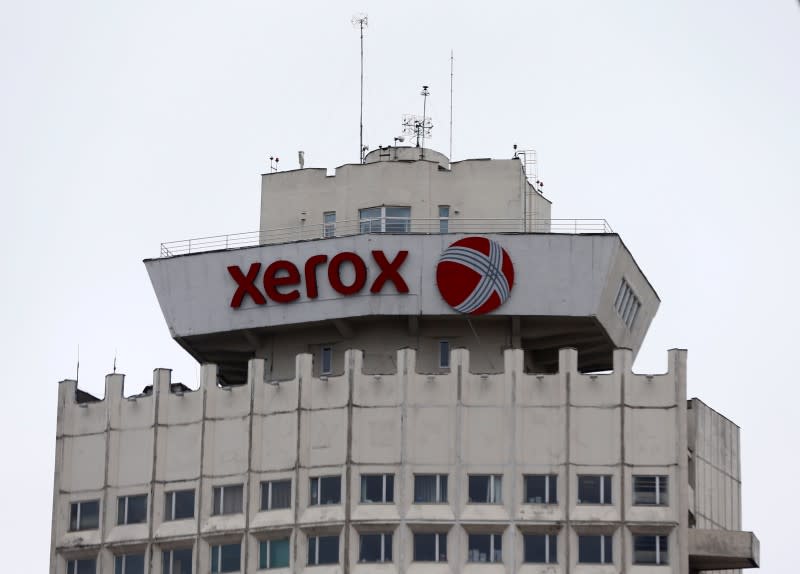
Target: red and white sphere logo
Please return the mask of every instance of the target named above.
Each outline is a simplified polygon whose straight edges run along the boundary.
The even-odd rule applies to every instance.
[[[514,267],[508,254],[496,241],[483,237],[467,237],[454,242],[441,254],[436,271],[437,286],[444,300],[457,311],[467,314],[479,315],[491,312],[504,303],[508,298],[514,282]]]

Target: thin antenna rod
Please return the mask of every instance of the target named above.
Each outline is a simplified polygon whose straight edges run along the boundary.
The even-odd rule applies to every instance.
[[[422,121],[423,123],[420,135],[421,139],[421,157],[424,157],[425,136],[426,111],[427,99],[429,93],[429,87],[423,84],[421,94],[419,94],[423,96],[423,110]]]
[[[453,51],[451,48],[450,63],[450,126],[449,157],[452,162],[453,157],[452,153],[453,137],[453,88],[454,66],[454,62]]]
[[[360,163],[364,164],[365,158],[363,139],[363,113],[364,91],[364,29],[368,23],[368,18],[366,14],[361,14],[354,16],[351,20],[352,24],[360,29],[360,111],[359,144],[359,153]]]
[[[80,357],[80,346],[78,343],[77,350],[77,354],[76,375],[76,382],[80,381],[79,380]]]

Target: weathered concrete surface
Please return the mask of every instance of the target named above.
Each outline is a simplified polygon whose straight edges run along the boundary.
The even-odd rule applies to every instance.
[[[721,570],[759,567],[759,560],[760,544],[758,539],[752,532],[723,530],[701,529],[689,529],[689,562],[691,571]]]

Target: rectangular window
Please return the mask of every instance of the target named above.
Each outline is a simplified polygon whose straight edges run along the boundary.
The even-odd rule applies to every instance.
[[[394,475],[390,474],[379,474],[375,475],[361,475],[361,503],[393,503],[393,487]]]
[[[419,562],[447,562],[447,533],[414,533],[414,537],[413,542],[414,546],[413,551],[413,560]]]
[[[115,574],[144,574],[144,553],[138,554],[119,555],[115,557]]]
[[[468,562],[481,562],[498,563],[502,562],[502,534],[469,534],[468,539]]]
[[[410,233],[410,207],[384,206],[359,209],[360,233]]]
[[[96,574],[96,560],[92,558],[90,559],[85,559],[67,560],[67,574]]]
[[[323,217],[323,238],[331,238],[335,236],[336,216],[336,211],[330,211],[328,212],[324,212]]]
[[[213,488],[213,504],[212,515],[218,515],[238,514],[243,512],[243,485],[242,484],[230,485],[218,486]]]
[[[99,528],[99,500],[78,501],[70,504],[70,522],[69,531],[91,530]]]
[[[633,325],[637,315],[641,307],[641,303],[626,280],[622,278],[614,304],[616,310],[621,319],[626,325],[630,329]]]
[[[193,489],[188,490],[184,490],[165,492],[165,501],[164,520],[168,521],[194,518],[195,494]]]
[[[578,475],[578,504],[612,504],[611,487],[611,475]]]
[[[612,546],[612,535],[583,535],[579,537],[579,555],[578,559],[579,563],[595,563],[608,564],[613,563]]]
[[[162,574],[192,574],[192,548],[162,550]]]
[[[438,207],[439,217],[439,233],[448,233],[449,229],[450,206],[446,205],[441,205]]]
[[[263,569],[282,568],[289,567],[289,538],[265,540],[259,542],[259,569]]]
[[[448,499],[447,488],[447,475],[443,474],[436,474],[426,475],[423,474],[414,476],[414,503],[446,503]]]
[[[502,475],[470,475],[468,479],[468,503],[491,503],[498,504],[502,502]]]
[[[341,500],[341,476],[326,476],[324,477],[315,477],[310,479],[310,505],[316,505],[340,504]]]
[[[322,375],[328,375],[332,373],[333,369],[333,354],[332,347],[326,346],[321,348],[321,369],[320,371]]]
[[[668,476],[633,476],[633,505],[668,505]]]
[[[530,535],[524,535],[524,562],[529,563],[557,563],[557,535],[553,534],[532,534]]]
[[[118,525],[146,523],[147,519],[147,494],[141,495],[124,496],[118,497]]]
[[[212,574],[218,574],[232,572],[239,572],[241,568],[241,549],[239,543],[215,545],[211,546],[211,570]]]
[[[557,475],[526,475],[524,478],[525,502],[531,504],[555,504],[558,502],[557,491]]]
[[[439,340],[439,368],[444,369],[450,369],[450,344],[448,340]]]
[[[644,564],[665,565],[669,563],[668,558],[668,536],[664,535],[637,535],[633,537],[634,552],[633,559],[635,564]]]
[[[286,509],[291,507],[291,480],[277,480],[273,481],[265,481],[261,482],[261,510],[267,510]]]
[[[380,533],[378,534],[362,534],[360,537],[359,562],[366,563],[392,562],[392,533]]]
[[[328,564],[337,564],[339,561],[339,538],[337,534],[332,536],[323,536],[309,537],[308,542],[308,566]]]

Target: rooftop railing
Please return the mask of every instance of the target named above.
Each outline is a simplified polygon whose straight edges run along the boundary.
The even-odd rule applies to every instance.
[[[571,234],[594,233],[614,233],[606,219],[529,219],[525,221],[521,219],[463,218],[444,218],[414,219],[398,217],[381,217],[372,219],[348,220],[331,223],[306,223],[293,227],[202,237],[161,243],[160,257],[169,257],[194,253],[299,241],[350,236],[364,234],[429,234],[462,233],[480,234],[489,233],[550,233]]]

